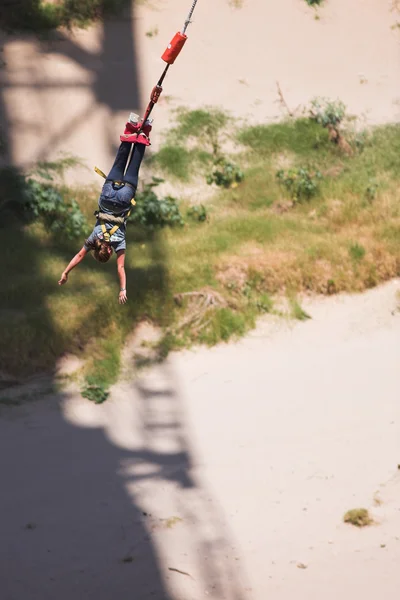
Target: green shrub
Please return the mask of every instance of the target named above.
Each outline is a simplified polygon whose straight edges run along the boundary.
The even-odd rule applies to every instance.
[[[341,100],[332,101],[326,98],[315,98],[311,103],[310,117],[324,127],[332,126],[336,129],[346,116],[346,106]]]
[[[365,192],[365,196],[367,200],[371,203],[372,202],[376,199],[378,192],[379,188],[379,184],[375,181],[371,180],[368,185]]]
[[[244,174],[238,166],[228,161],[224,158],[220,158],[215,162],[213,170],[207,177],[207,183],[210,185],[215,184],[220,187],[229,188],[234,187],[240,183],[244,178]]]
[[[34,218],[38,218],[42,220],[47,230],[53,233],[61,233],[69,239],[81,236],[85,233],[87,226],[86,220],[80,209],[79,205],[74,199],[69,202],[65,201],[61,193],[57,188],[50,184],[46,184],[29,178],[26,183],[26,210],[31,213]]]
[[[284,186],[288,191],[292,199],[296,202],[300,202],[304,199],[308,200],[319,192],[318,181],[323,177],[319,171],[311,172],[305,167],[294,168],[287,171],[280,169],[276,175],[278,182]]]
[[[270,296],[266,293],[262,293],[256,303],[256,306],[259,312],[264,313],[269,313],[272,311],[273,307],[273,301]]]
[[[109,396],[109,392],[107,388],[104,384],[96,384],[86,384],[81,391],[81,395],[85,398],[97,404],[101,404],[105,402]]]
[[[196,221],[203,222],[207,221],[208,217],[207,211],[205,206],[203,205],[197,205],[188,209],[187,214],[188,217]]]
[[[76,164],[77,160],[68,158],[52,163],[39,163],[31,175],[27,176],[12,168],[5,168],[0,171],[0,183],[2,191],[1,208],[18,218],[30,222],[36,220],[41,220],[49,232],[56,234],[61,234],[69,239],[81,236],[87,232],[87,222],[77,202],[73,199],[67,201],[64,197],[62,192],[56,184],[55,177],[68,167]]]
[[[157,196],[154,190],[163,180],[159,178],[153,177],[152,182],[144,185],[143,190],[136,195],[137,204],[133,212],[130,220],[135,223],[150,230],[161,228],[167,226],[171,227],[184,226],[184,221],[176,199],[170,196],[160,199]]]
[[[365,256],[366,252],[365,248],[363,246],[356,242],[357,243],[352,243],[349,248],[349,254],[354,261],[358,262],[362,260]]]
[[[307,4],[311,6],[318,6],[322,4],[323,0],[306,0]]]
[[[350,510],[344,515],[343,519],[345,523],[348,523],[360,528],[368,526],[373,524],[373,520],[369,513],[368,509],[362,508],[359,508]]]

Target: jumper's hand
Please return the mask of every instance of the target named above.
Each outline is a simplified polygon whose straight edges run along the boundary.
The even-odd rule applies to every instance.
[[[119,304],[125,304],[127,301],[127,295],[126,290],[122,290],[124,291],[120,291],[119,296]]]
[[[63,271],[61,278],[58,282],[59,285],[63,285],[63,284],[67,283],[68,279],[68,274],[67,274],[64,272]]]

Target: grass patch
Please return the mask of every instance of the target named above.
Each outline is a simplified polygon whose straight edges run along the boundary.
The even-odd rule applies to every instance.
[[[293,318],[300,321],[304,321],[308,320],[312,318],[301,306],[297,299],[298,298],[293,297],[289,299],[291,310],[291,314],[292,318]]]
[[[365,248],[360,244],[356,243],[352,243],[349,248],[349,252],[350,256],[354,261],[358,262],[362,260],[365,256],[366,252]]]
[[[360,528],[372,525],[373,524],[373,520],[369,513],[368,509],[362,508],[353,509],[348,511],[344,516],[344,522]]]
[[[155,154],[154,154],[149,162],[157,168],[164,174],[182,181],[189,181],[193,173],[197,173],[209,166],[212,161],[212,157],[209,153],[196,148],[188,149],[178,143],[174,144],[167,143]]]
[[[188,181],[194,174],[206,176],[209,183],[214,183],[228,187],[233,183],[241,180],[241,172],[239,168],[227,160],[222,150],[223,145],[230,137],[228,124],[229,120],[227,113],[213,107],[208,107],[191,111],[181,107],[175,111],[175,125],[168,133],[165,143],[158,152],[152,158],[153,165],[159,168],[162,173],[183,180]]]
[[[259,156],[264,158],[273,154],[289,151],[299,157],[307,157],[308,159],[318,157],[318,160],[327,155],[331,155],[333,151],[328,132],[317,123],[306,118],[302,118],[294,121],[286,121],[270,125],[260,125],[248,127],[240,131],[238,135],[238,141],[252,150]]]
[[[206,329],[199,335],[198,340],[200,343],[204,343],[208,345],[214,345],[221,341],[227,342],[233,337],[239,337],[245,334],[251,326],[254,326],[254,320],[248,320],[248,315],[238,313],[228,308],[223,308],[219,310],[211,317],[210,322]]]
[[[205,142],[212,145],[217,142],[217,135],[219,131],[224,129],[228,122],[229,117],[225,111],[214,107],[207,107],[203,109],[191,110],[181,107],[176,110],[176,126],[171,130],[170,135],[173,140],[184,141],[189,138],[200,139]]]

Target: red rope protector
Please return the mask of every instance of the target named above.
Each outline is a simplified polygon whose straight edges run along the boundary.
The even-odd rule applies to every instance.
[[[156,85],[153,89],[151,95],[151,103],[152,101],[155,105],[157,103],[160,96],[163,90],[163,89],[160,85]]]
[[[170,65],[174,64],[176,59],[180,53],[187,39],[186,35],[179,32],[178,31],[170,43],[162,56],[162,60],[163,60]]]

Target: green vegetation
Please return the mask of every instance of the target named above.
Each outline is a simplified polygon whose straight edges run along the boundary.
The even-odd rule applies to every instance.
[[[39,163],[36,168],[25,176],[12,168],[3,169],[1,178],[4,193],[0,201],[1,210],[6,214],[17,213],[23,221],[28,222],[40,220],[48,231],[55,234],[61,234],[70,239],[82,236],[87,228],[87,223],[75,198],[66,199],[56,184],[57,177],[63,174],[64,170],[75,166],[78,161],[70,158],[66,158],[55,163],[51,162]]]
[[[235,187],[244,180],[244,172],[236,165],[222,157],[215,158],[213,170],[207,177],[207,182],[209,185],[214,184],[220,187],[228,188]]]
[[[20,214],[3,220],[3,268],[0,295],[0,326],[3,333],[0,342],[1,370],[17,378],[52,369],[58,357],[67,352],[86,356],[86,395],[96,402],[102,402],[120,370],[120,350],[128,334],[145,317],[166,330],[158,354],[165,357],[169,350],[196,342],[212,344],[239,336],[255,325],[258,315],[273,312],[275,296],[294,298],[302,292],[331,294],[343,291],[360,291],[400,274],[400,125],[390,125],[373,129],[359,146],[350,135],[351,155],[331,141],[326,127],[310,118],[300,120],[244,128],[237,133],[235,160],[244,166],[245,177],[237,186],[217,189],[215,195],[198,207],[169,197],[159,200],[156,195],[157,178],[143,187],[127,235],[128,304],[122,307],[117,304],[118,286],[114,259],[102,266],[89,257],[71,275],[67,286],[57,287],[59,275],[83,241],[78,244],[46,224],[46,219],[22,220]],[[205,152],[212,163],[215,152],[230,161],[223,142],[231,136],[228,117],[216,111],[179,112],[177,125],[165,141],[179,138],[186,153]],[[85,218],[91,221],[99,189],[77,194],[53,180],[41,184],[53,186],[68,206],[75,197]],[[280,169],[284,174],[306,172],[306,188],[313,181],[312,193],[294,194],[308,201],[287,201],[293,197],[293,186],[275,175]],[[2,171],[0,188],[7,202],[20,197],[18,184],[26,178],[10,179],[8,171]],[[194,162],[186,174],[189,182],[208,169],[201,162]],[[148,164],[153,175],[164,174],[165,166],[157,154]],[[296,300],[290,303],[291,317],[308,318]]]
[[[325,0],[306,0],[307,4],[311,6],[320,6],[323,2]]]
[[[154,27],[154,28],[148,31],[147,31],[145,35],[150,38],[152,38],[158,35],[159,31],[158,27]]]
[[[316,98],[311,103],[311,116],[316,122],[324,127],[328,127],[330,125],[336,128],[342,122],[346,114],[346,107],[344,103],[339,100],[334,101],[324,98]]]
[[[179,209],[176,199],[170,196],[160,199],[157,196],[154,190],[164,180],[153,177],[152,182],[144,185],[143,190],[136,195],[137,206],[133,212],[131,218],[131,222],[148,230],[152,230],[166,226],[175,227],[181,227],[185,224]]]
[[[356,242],[357,243],[352,243],[349,248],[349,253],[352,259],[356,261],[360,261],[365,257],[366,251],[364,247],[358,243]]]
[[[187,217],[200,222],[204,222],[208,220],[208,215],[206,207],[203,205],[197,205],[190,207],[187,211]]]
[[[318,192],[318,180],[323,177],[319,171],[312,173],[305,167],[299,167],[301,168],[290,169],[287,171],[280,169],[276,175],[278,180],[288,191],[294,202],[300,202],[304,199],[308,200],[314,196],[316,196]]]
[[[291,312],[291,316],[295,319],[302,321],[303,321],[307,320],[312,318],[311,317],[301,306],[296,297],[291,297],[290,300]]]
[[[360,528],[368,526],[373,524],[373,520],[370,515],[367,509],[361,508],[353,509],[348,511],[344,516],[344,522],[348,523]]]
[[[202,109],[191,111],[181,108],[176,111],[176,125],[170,132],[164,145],[153,159],[153,164],[168,176],[185,181],[189,181],[194,172],[202,174],[209,185],[213,184],[226,188],[235,187],[244,179],[244,172],[223,154],[222,146],[231,136],[228,130],[228,117],[226,113],[216,108]]]
[[[128,4],[128,0],[62,0],[56,3],[47,2],[42,0],[5,0],[0,10],[0,28],[9,31],[29,31],[37,33],[53,30],[62,26],[70,28],[75,27],[87,27],[91,22],[119,12]]]

